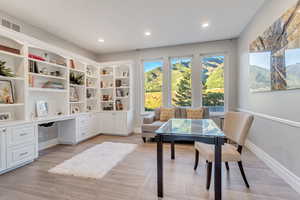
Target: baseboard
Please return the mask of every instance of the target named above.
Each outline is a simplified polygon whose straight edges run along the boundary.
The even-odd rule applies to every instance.
[[[251,151],[260,159],[279,176],[288,184],[295,190],[299,193],[300,193],[300,178],[294,174],[285,167],[280,163],[260,148],[248,140],[247,142],[246,140],[246,147]]]
[[[54,138],[56,139],[49,140],[45,142],[39,143],[39,151],[44,150],[48,148],[52,147],[59,144],[58,138]]]

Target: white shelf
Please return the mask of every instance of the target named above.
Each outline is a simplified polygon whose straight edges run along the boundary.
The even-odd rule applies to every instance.
[[[102,103],[114,103],[114,101],[99,101]]]
[[[16,103],[12,104],[0,104],[0,107],[13,107],[24,106],[24,103]]]
[[[68,102],[71,104],[84,104],[84,102],[82,101],[78,101],[80,102]]]
[[[116,87],[116,89],[129,89],[129,86],[122,86],[120,87]]]
[[[12,53],[1,50],[0,49],[0,54],[5,55],[11,56],[16,58],[23,59],[25,58],[25,56]]]
[[[72,84],[70,84],[70,86],[83,88],[84,87],[86,87],[84,85]]]
[[[72,71],[82,73],[86,74],[85,73],[85,72],[86,71],[77,69],[71,68],[69,68],[71,72]]]
[[[65,93],[68,91],[65,89],[58,89],[44,88],[31,88],[33,87],[29,88],[30,91],[39,92],[54,92],[61,93]]]
[[[95,76],[92,76],[86,75],[87,78],[94,79],[99,79]]]
[[[0,74],[0,79],[9,80],[14,80],[23,81],[26,80],[22,77],[11,77],[1,76]]]
[[[109,87],[107,88],[99,88],[102,90],[114,89],[114,87]]]
[[[103,75],[100,74],[100,77],[113,77],[113,74],[109,74]]]
[[[129,77],[122,76],[124,77],[120,76],[119,77],[115,77],[115,79],[129,79]]]
[[[29,74],[33,76],[37,76],[46,78],[57,79],[62,80],[66,80],[66,78],[64,77],[54,76],[50,75],[46,75],[35,73],[29,72]]]
[[[97,89],[97,87],[86,87],[86,89]]]
[[[123,96],[125,97],[116,97],[116,99],[126,99],[130,97],[127,96]]]
[[[35,61],[36,62],[50,66],[56,67],[64,69],[67,69],[67,67],[62,65],[60,65],[53,63],[48,62],[35,59],[31,58],[28,58],[28,60]]]

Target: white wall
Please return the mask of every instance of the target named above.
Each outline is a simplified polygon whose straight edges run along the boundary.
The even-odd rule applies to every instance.
[[[77,45],[62,39],[54,35],[34,26],[15,18],[4,12],[3,13],[0,9],[0,27],[1,25],[1,19],[3,18],[8,20],[21,26],[21,32],[29,36],[33,37],[42,41],[50,44],[64,49],[74,53],[88,58],[94,60],[96,59],[96,55],[93,53],[78,46]]]
[[[300,163],[299,154],[300,128],[294,127],[286,123],[283,123],[278,120],[270,120],[270,117],[275,117],[299,122],[300,116],[299,108],[300,96],[300,90],[286,91],[259,93],[249,93],[249,61],[248,52],[249,44],[261,34],[271,25],[289,8],[296,4],[297,0],[273,0],[271,1],[267,1],[241,35],[238,41],[239,65],[239,75],[238,104],[239,108],[257,113],[265,114],[265,117],[259,116],[261,117],[256,116],[253,127],[250,134],[250,139],[253,143],[279,162],[289,170],[298,176],[300,176]]]
[[[228,108],[232,110],[236,108],[237,100],[236,101],[237,96],[236,91],[237,93],[236,75],[237,67],[236,50],[237,44],[236,46],[237,41],[235,39],[231,40],[226,40],[194,44],[181,45],[169,47],[154,48],[135,51],[124,52],[120,53],[107,54],[103,54],[98,57],[98,62],[104,62],[124,60],[133,60],[135,64],[134,65],[133,75],[134,83],[134,93],[133,102],[135,114],[135,121],[136,127],[140,127],[140,114],[143,112],[142,107],[143,95],[142,91],[143,72],[143,67],[140,62],[144,59],[155,59],[159,58],[163,59],[165,63],[164,69],[167,73],[168,65],[168,61],[169,57],[180,56],[193,56],[193,66],[197,66],[200,70],[200,55],[220,53],[225,53],[226,55],[225,62],[228,64],[225,67],[225,84],[226,96],[228,104]],[[196,101],[195,105],[201,105],[201,98],[194,95],[193,99],[194,103]],[[197,78],[199,83],[200,83],[200,76],[197,75],[192,78]],[[194,89],[200,91],[200,84]],[[164,84],[167,84],[169,80],[164,79]],[[165,105],[167,100],[164,99]]]

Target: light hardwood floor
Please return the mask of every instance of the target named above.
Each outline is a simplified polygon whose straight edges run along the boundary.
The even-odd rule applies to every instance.
[[[156,196],[156,147],[155,143],[151,143],[143,144],[139,135],[133,135],[129,137],[105,136],[99,136],[78,145],[74,146],[59,145],[42,152],[38,160],[31,164],[6,174],[0,176],[0,200],[114,200],[153,200],[158,199]],[[300,199],[300,196],[293,190],[281,179],[277,176],[250,152],[246,150],[244,153],[244,166],[251,188],[250,190],[246,189],[236,163],[230,163],[230,173],[226,172],[224,165],[223,167],[223,199],[234,200],[261,200]],[[170,151],[169,144],[164,144],[164,172],[165,177],[164,182],[165,200],[187,200],[214,199],[213,192],[213,182],[209,193],[205,188],[206,177],[205,162],[200,160],[197,172],[193,171],[194,153],[193,145],[176,145],[176,161],[170,160]],[[83,151],[91,147],[105,141],[135,143],[140,144],[138,148],[115,167],[101,180],[97,180],[50,174],[47,170]]]

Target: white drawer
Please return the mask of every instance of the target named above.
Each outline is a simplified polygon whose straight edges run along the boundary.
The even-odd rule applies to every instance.
[[[35,143],[35,139],[34,126],[30,125],[25,125],[27,126],[22,126],[12,127],[11,131],[8,135],[7,133],[7,143],[9,147],[12,146],[23,144]]]
[[[35,145],[33,144],[34,145],[29,145],[18,148],[8,148],[7,153],[7,167],[9,168],[16,167],[16,166],[32,160],[34,159],[35,151]]]
[[[84,127],[88,127],[88,122],[89,118],[87,117],[80,117],[78,121],[79,121],[79,128]]]

